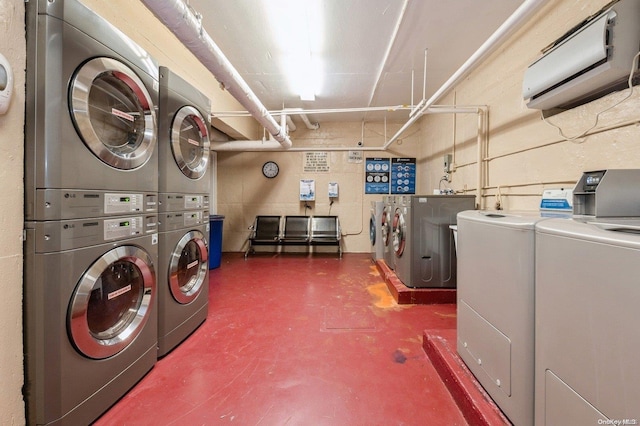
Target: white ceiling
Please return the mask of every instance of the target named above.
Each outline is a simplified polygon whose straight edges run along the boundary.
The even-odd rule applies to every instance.
[[[426,99],[431,96],[521,4],[523,0],[323,0],[322,6],[325,17],[325,38],[323,56],[325,61],[323,86],[315,101],[301,101],[298,94],[291,92],[279,65],[278,50],[272,39],[269,24],[260,2],[256,0],[188,0],[189,4],[202,15],[204,28],[270,112],[285,108],[324,109],[406,105],[411,104],[412,70],[414,71],[414,104],[422,99],[423,85],[424,53],[428,48]],[[341,114],[337,115],[309,114],[313,122],[332,120],[367,121],[383,120],[386,114],[388,120],[405,120],[409,111],[398,113]],[[397,36],[393,38],[397,26]]]

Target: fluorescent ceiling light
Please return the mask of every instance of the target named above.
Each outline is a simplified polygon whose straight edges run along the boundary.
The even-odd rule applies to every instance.
[[[324,18],[321,5],[321,0],[263,0],[263,6],[269,22],[269,27],[275,46],[273,56],[280,60],[280,66],[287,77],[291,91],[297,95],[303,100],[315,100],[315,96],[319,93],[322,87],[323,66],[320,54],[322,50],[323,40]]]

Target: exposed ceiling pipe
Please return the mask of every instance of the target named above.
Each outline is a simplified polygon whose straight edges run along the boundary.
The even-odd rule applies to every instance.
[[[281,126],[268,111],[215,43],[202,27],[200,18],[195,16],[190,7],[181,0],[141,0],[145,5],[196,57],[215,77],[220,83],[273,137],[283,148],[289,148],[292,144],[286,131],[286,126]]]
[[[302,113],[304,114],[299,114],[299,116],[304,123],[308,130],[316,130],[320,127],[318,123],[311,123],[311,122],[306,114]]]
[[[241,140],[237,141],[233,141],[220,143],[212,143],[209,148],[213,151],[239,151],[243,152],[254,151],[271,151],[282,150],[284,149],[280,143],[274,140]],[[292,148],[288,148],[287,152]]]
[[[286,118],[286,120],[288,128],[289,131],[294,132],[298,129],[297,128],[291,117],[287,115]]]
[[[235,151],[244,152],[277,151],[296,152],[315,152],[319,151],[323,152],[344,151],[361,151],[382,152],[386,150],[382,146],[374,147],[368,147],[356,146],[352,147],[336,146],[318,146],[296,147],[285,149],[279,143],[274,140],[246,140],[242,141],[236,141],[211,144],[211,150],[219,152],[237,152]]]
[[[393,106],[371,107],[337,108],[325,109],[307,109],[293,108],[276,111],[271,111],[271,114],[277,115],[281,115],[283,114],[305,116],[308,114],[324,114],[345,113],[368,112],[377,111],[384,112],[404,110],[410,110],[411,108],[405,105],[395,105]],[[244,117],[249,115],[249,113],[245,111],[220,111],[212,113],[216,118],[230,117]],[[316,123],[310,125],[320,127]],[[309,130],[317,129],[315,127]]]
[[[525,0],[522,4],[483,44],[434,94],[420,109],[418,113],[412,116],[401,128],[394,136],[385,143],[384,148],[388,148],[393,143],[430,107],[481,63],[484,59],[492,53],[514,32],[523,24],[525,23],[527,18],[537,11],[547,0]]]
[[[366,147],[359,146],[355,147],[341,147],[331,146],[329,147],[315,146],[283,148],[276,140],[261,140],[222,141],[222,143],[211,143],[211,151],[257,152],[260,151],[276,151],[299,152],[334,151],[358,151],[383,152],[388,150],[386,146]],[[477,114],[487,107],[481,106],[432,106],[423,113],[428,114]],[[364,136],[364,129],[363,127],[361,141]]]
[[[371,106],[373,99],[381,81],[383,72],[386,65],[388,61],[393,47],[395,43],[407,10],[409,0],[404,0],[400,14],[397,20],[389,42],[382,61],[378,70],[376,79],[375,84],[370,94],[368,106]]]

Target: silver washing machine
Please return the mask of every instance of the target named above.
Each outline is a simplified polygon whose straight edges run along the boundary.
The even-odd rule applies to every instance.
[[[475,195],[415,195],[413,196],[403,196],[400,206],[396,207],[393,222],[393,243],[396,266],[396,275],[407,287],[418,288],[456,288],[456,256],[455,245],[450,227],[456,224],[456,216],[460,211],[475,209]]]
[[[392,270],[395,268],[395,257],[393,249],[393,242],[392,238],[393,228],[393,220],[395,208],[395,204],[396,196],[384,196],[383,199],[384,206],[381,218],[381,232],[383,247],[383,258],[387,266]]]
[[[46,211],[49,200],[59,201],[67,190],[118,191],[141,193],[156,193],[158,187],[156,108],[158,101],[158,65],[148,54],[117,29],[76,0],[37,0],[26,2],[27,28],[27,88],[25,158],[26,220],[52,220],[36,213]]]
[[[395,271],[396,276],[402,283],[406,285],[410,284],[411,252],[412,237],[411,220],[411,196],[407,195],[405,196],[396,196],[395,201],[395,207],[393,211],[392,224],[391,250],[394,257]]]
[[[25,382],[24,389],[28,424],[89,424],[120,398],[152,368],[157,358],[157,322],[156,269],[158,256],[157,233],[157,217],[140,215],[109,218],[98,218],[26,223],[24,313],[25,323]]]
[[[384,201],[371,201],[371,211],[369,227],[369,233],[371,245],[371,255],[374,262],[379,259],[384,259],[384,243],[382,233],[382,215],[384,208]]]
[[[188,193],[209,195],[210,191],[209,165],[210,149],[209,129],[210,125],[210,100],[190,84],[185,81],[166,67],[159,67],[160,88],[159,92],[158,139],[159,175],[158,192],[163,193]]]
[[[636,424],[640,418],[640,369],[637,364],[640,351],[640,284],[640,218],[632,219],[605,218],[591,219],[579,220],[549,219],[536,225],[535,358],[535,421],[537,425],[582,424],[611,424],[615,421]]]
[[[158,282],[158,357],[164,356],[183,341],[205,321],[208,312],[209,276],[208,255],[209,211],[204,210],[162,213],[159,217],[159,257]]]
[[[538,212],[515,212],[470,210],[457,213],[458,236],[457,267],[457,352],[479,382],[508,418],[516,425],[533,425],[534,403],[534,354],[535,224],[546,219]]]

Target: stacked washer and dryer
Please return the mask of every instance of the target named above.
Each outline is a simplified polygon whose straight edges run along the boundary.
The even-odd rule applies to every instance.
[[[86,424],[91,422],[121,397],[152,368],[157,358],[157,299],[158,231],[157,210],[158,172],[156,108],[158,101],[158,65],[147,54],[118,30],[75,0],[37,0],[25,3],[27,14],[27,95],[25,136],[25,286],[24,291],[25,395],[28,424]]]
[[[192,86],[166,67],[160,67],[159,148],[159,224],[158,323],[158,356],[164,356],[184,340],[206,319],[208,311],[208,272],[209,198],[210,189],[209,166],[209,152],[210,100]]]

